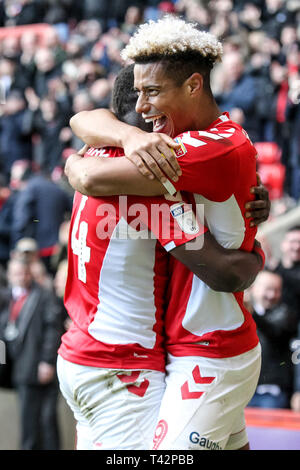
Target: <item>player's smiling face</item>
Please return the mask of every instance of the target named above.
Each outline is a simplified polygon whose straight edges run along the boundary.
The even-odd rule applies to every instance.
[[[187,110],[189,109],[189,96],[185,83],[179,86],[169,77],[165,74],[163,64],[159,63],[152,63],[148,64],[136,64],[134,68],[134,86],[138,93],[138,98],[136,106],[136,111],[141,114],[146,121],[153,123],[153,131],[167,134],[173,137],[186,130],[190,129],[189,114]]]

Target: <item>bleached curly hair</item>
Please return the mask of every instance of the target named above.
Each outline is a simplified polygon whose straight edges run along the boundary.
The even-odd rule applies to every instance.
[[[130,59],[136,62],[141,58],[145,60],[155,57],[159,57],[167,59],[176,56],[182,56],[190,53],[201,56],[206,59],[213,66],[214,63],[220,61],[223,54],[222,45],[215,36],[207,32],[198,30],[195,24],[187,22],[177,17],[171,15],[167,15],[155,22],[151,20],[147,23],[141,25],[136,32],[131,38],[128,44],[121,53],[122,58],[126,61]]]

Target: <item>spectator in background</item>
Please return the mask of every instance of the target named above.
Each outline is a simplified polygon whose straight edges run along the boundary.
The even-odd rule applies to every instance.
[[[38,148],[35,149],[35,159],[41,170],[48,174],[50,174],[57,165],[61,163],[61,159],[64,148],[64,144],[60,139],[61,130],[68,124],[69,119],[71,116],[71,112],[63,112],[56,100],[48,96],[43,97],[41,100],[36,100],[36,96],[29,94],[27,89],[27,95],[30,105],[26,115],[26,124],[28,131],[30,130],[31,134],[36,134],[39,139]]]
[[[105,78],[102,78],[97,80],[90,86],[89,90],[90,96],[94,104],[95,109],[96,108],[100,107],[105,108],[110,108],[111,98],[112,86],[111,81]]]
[[[282,299],[289,307],[297,313],[299,325],[300,323],[300,225],[290,227],[286,232],[281,243],[281,259],[275,270],[279,274],[280,274],[283,280],[283,288]]]
[[[3,0],[5,16],[4,19],[5,26],[11,26],[26,25],[34,23],[38,23],[44,16],[46,8],[46,4],[37,0],[17,0],[13,2],[9,0]]]
[[[2,170],[9,182],[12,164],[17,160],[32,160],[32,135],[30,131],[26,126],[26,102],[25,98],[21,92],[16,90],[10,92],[3,108],[3,114],[0,121],[0,158]]]
[[[39,46],[38,37],[35,33],[31,31],[26,31],[28,32],[24,32],[20,38],[20,44],[21,52],[19,61],[20,73],[24,76],[26,81],[26,85],[30,87],[32,84],[34,79],[34,75],[36,70],[35,59],[36,51]]]
[[[11,233],[12,213],[13,209],[14,197],[3,175],[0,172],[0,266],[5,269],[10,256],[11,244]]]
[[[82,111],[86,110],[89,111],[94,108],[94,104],[90,94],[87,89],[80,89],[82,90],[78,90],[78,92],[74,94],[73,99],[73,103],[72,112],[78,112],[75,110],[79,109]]]
[[[280,50],[279,42],[274,39],[267,37],[263,31],[251,33],[249,38],[252,53],[249,59],[249,65],[252,74],[255,78],[257,88],[255,104],[255,115],[257,122],[257,133],[256,138],[257,142],[274,141],[275,136],[276,108],[276,99],[280,83],[282,79],[281,75],[278,77],[272,62],[272,57],[278,54]]]
[[[112,0],[109,2],[108,19],[108,27],[120,27],[124,20],[126,14],[129,8],[133,5],[139,7],[144,7],[145,3],[141,0]]]
[[[38,97],[42,97],[48,94],[48,81],[61,75],[61,64],[57,64],[56,59],[55,51],[49,48],[39,48],[35,55],[35,60],[36,70],[33,84],[33,88]]]
[[[268,35],[275,37],[279,37],[282,26],[292,19],[293,15],[291,11],[287,6],[287,2],[284,0],[265,0],[263,7],[262,15],[263,27],[265,31],[267,31]]]
[[[58,32],[56,28],[53,27],[46,30],[43,37],[43,47],[44,47],[53,51],[54,53],[55,63],[58,65],[63,63],[66,58],[67,55],[64,49],[64,46],[61,40]]]
[[[16,65],[15,61],[13,61],[2,56],[0,60],[0,77],[1,89],[4,96],[4,97],[8,97],[9,92],[15,88],[17,83],[16,70]]]
[[[262,21],[261,17],[262,11],[260,4],[260,2],[247,1],[242,5],[240,4],[238,8],[238,15],[239,25],[242,29],[246,29],[248,33],[259,30],[262,28]]]
[[[30,269],[33,281],[47,289],[52,289],[53,280],[50,274],[48,273],[44,263],[42,262],[40,257],[38,245],[36,241],[32,238],[26,238],[26,237],[19,240],[16,244],[15,248],[11,251],[10,255],[11,259],[17,259],[25,261],[30,265]]]
[[[21,238],[17,243],[14,249],[10,254],[11,259],[16,259],[26,261],[30,265],[30,269],[33,281],[45,288],[50,289],[52,288],[52,279],[46,269],[45,264],[40,260],[39,249],[37,243],[34,239],[30,238]]]
[[[11,190],[17,192],[23,189],[25,185],[25,180],[28,174],[31,174],[33,165],[31,161],[25,160],[16,160],[13,164],[11,168],[10,179],[9,185]]]
[[[22,90],[26,87],[32,78],[32,75],[23,74],[24,68],[21,62],[22,56],[22,51],[20,39],[16,37],[12,36],[7,36],[2,43],[2,52],[1,71],[1,75],[4,74],[6,81],[4,81],[7,91],[11,90],[16,88]]]
[[[289,148],[288,163],[290,175],[290,194],[294,200],[299,202],[300,198],[300,132],[299,134],[300,126],[300,105],[299,107],[300,99],[300,44],[293,44],[289,54],[290,63],[294,70],[294,73],[289,75],[289,87],[288,100],[286,110],[286,116],[288,128],[289,140]]]
[[[300,199],[300,131],[300,108],[298,104],[297,106],[293,106],[294,115],[290,120],[291,131],[290,136],[291,137],[290,144],[290,153],[289,157],[290,169],[290,178],[289,185],[287,187],[289,193],[293,200],[299,203]],[[300,84],[300,78],[299,81]]]
[[[40,260],[39,254],[39,250],[37,242],[32,238],[26,237],[19,239],[14,248],[11,252],[11,258],[14,259],[20,259],[24,260],[30,264],[30,265]]]
[[[94,109],[94,103],[92,98],[88,90],[89,89],[82,89],[77,91],[73,96],[72,114],[76,114],[77,112],[86,111]],[[64,145],[64,146],[73,148],[75,150],[81,149],[84,144],[81,139],[74,135],[71,130],[69,126],[63,128],[60,134],[60,140]]]
[[[83,53],[86,58],[90,58],[92,49],[95,44],[100,40],[103,31],[102,29],[101,22],[97,19],[87,19],[89,20],[84,20],[79,23],[78,28],[78,32],[81,36],[85,38]]]
[[[6,304],[2,306],[0,314],[1,331],[4,335],[9,357],[12,362],[12,383],[17,392],[20,408],[21,450],[56,450],[60,449],[60,443],[57,419],[57,407],[58,389],[55,365],[57,354],[57,350],[63,330],[61,312],[57,307],[54,295],[34,282],[30,269],[30,263],[23,259],[15,258],[9,261],[8,267],[9,295]]]
[[[78,68],[78,78],[77,76],[78,86],[77,91],[85,91],[86,87],[88,89],[96,80],[103,77],[103,69],[101,65],[95,62],[91,62],[88,58],[83,58],[80,62]]]
[[[62,77],[55,77],[57,78],[50,79],[48,83],[48,93],[47,97],[55,101],[59,109],[62,114],[66,114],[68,116],[70,112],[72,104],[72,96],[67,86],[62,79]]]
[[[290,145],[289,138],[289,134],[286,116],[287,110],[287,101],[289,85],[288,80],[288,69],[285,55],[280,55],[272,58],[270,66],[270,75],[274,88],[274,93],[272,103],[271,111],[273,118],[273,125],[272,140],[276,142],[282,150],[282,155],[281,159],[284,165],[286,165],[287,171],[287,177],[289,181],[289,151]]]
[[[105,29],[107,25],[107,22],[109,14],[109,2],[106,0],[86,0],[82,5],[82,18],[88,20],[97,18],[101,23],[102,28]]]
[[[39,258],[38,260],[31,262],[30,267],[31,274],[34,281],[34,282],[38,284],[44,288],[50,290],[52,290],[53,286],[53,279],[52,277],[47,270],[45,265]]]
[[[123,41],[123,37],[121,36],[117,36],[119,37],[111,37],[107,42],[106,51],[108,62],[108,66],[109,74],[113,74],[116,76],[121,69],[123,65],[123,62],[120,55],[120,51],[122,50],[125,45]]]
[[[47,0],[46,4],[47,8],[44,18],[43,22],[50,24],[67,24],[69,20],[72,10],[72,6],[74,3],[77,7],[78,1],[74,0]],[[75,14],[75,7],[73,11]]]
[[[0,26],[3,27],[5,22],[5,9],[3,1],[0,4]]]
[[[292,355],[290,347],[291,340],[294,339],[297,333],[297,315],[288,304],[283,303],[282,298],[282,279],[280,275],[271,271],[263,270],[257,277],[253,285],[250,289],[250,308],[257,326],[257,330],[262,348],[262,364],[260,376],[255,394],[249,404],[251,406],[265,408],[289,408],[291,395],[293,390],[293,370]]]
[[[239,123],[248,132],[249,136],[253,141],[257,141],[257,127],[256,118],[254,114],[254,107],[256,96],[256,84],[255,79],[251,74],[246,71],[244,59],[240,50],[235,50],[225,54],[220,70],[222,76],[220,86],[216,98],[219,105],[222,111],[229,111],[231,119]]]
[[[56,248],[60,227],[66,215],[71,212],[72,204],[72,198],[52,181],[40,173],[27,174],[24,188],[19,193],[14,207],[12,228],[13,232],[13,245],[21,238],[26,237],[30,237],[35,239],[38,245],[40,256],[49,271],[50,269],[50,260]]]
[[[142,21],[143,20],[142,9],[135,5],[132,5],[127,8],[124,18],[124,21],[121,26],[121,30],[126,33],[130,35],[134,34],[137,28]]]
[[[17,63],[19,60],[21,52],[19,38],[18,38],[14,36],[7,36],[7,37],[3,39],[2,46],[2,53],[4,57]]]
[[[6,182],[6,178],[0,172],[0,262],[1,266],[5,268],[11,254],[13,247],[13,229],[12,229],[14,213],[14,206],[18,196],[19,192],[23,187],[23,176],[28,172],[29,164],[27,161],[21,160],[22,161],[17,161],[12,165],[10,181],[8,185]]]

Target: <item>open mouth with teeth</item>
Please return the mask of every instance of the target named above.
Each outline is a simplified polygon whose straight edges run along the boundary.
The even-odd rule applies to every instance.
[[[169,120],[166,115],[160,114],[162,115],[148,116],[143,116],[146,123],[148,123],[152,122],[153,128],[153,132],[158,132],[165,133],[170,135],[170,130]]]

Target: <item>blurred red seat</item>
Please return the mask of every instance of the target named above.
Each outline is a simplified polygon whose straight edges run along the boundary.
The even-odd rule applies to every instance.
[[[274,142],[256,142],[254,145],[257,151],[257,169],[263,183],[269,191],[269,196],[271,200],[277,199],[283,196],[284,183],[286,171],[285,166],[281,162],[281,158],[282,152],[279,146]]]
[[[258,164],[258,172],[260,176],[262,182],[269,191],[269,196],[270,200],[281,198],[283,195],[284,182],[285,178],[285,174],[286,170],[284,165],[280,163],[274,163],[270,164]]]
[[[282,154],[280,147],[274,142],[258,142],[254,144],[258,154],[258,163],[267,164],[277,163],[281,161],[281,152]]]

